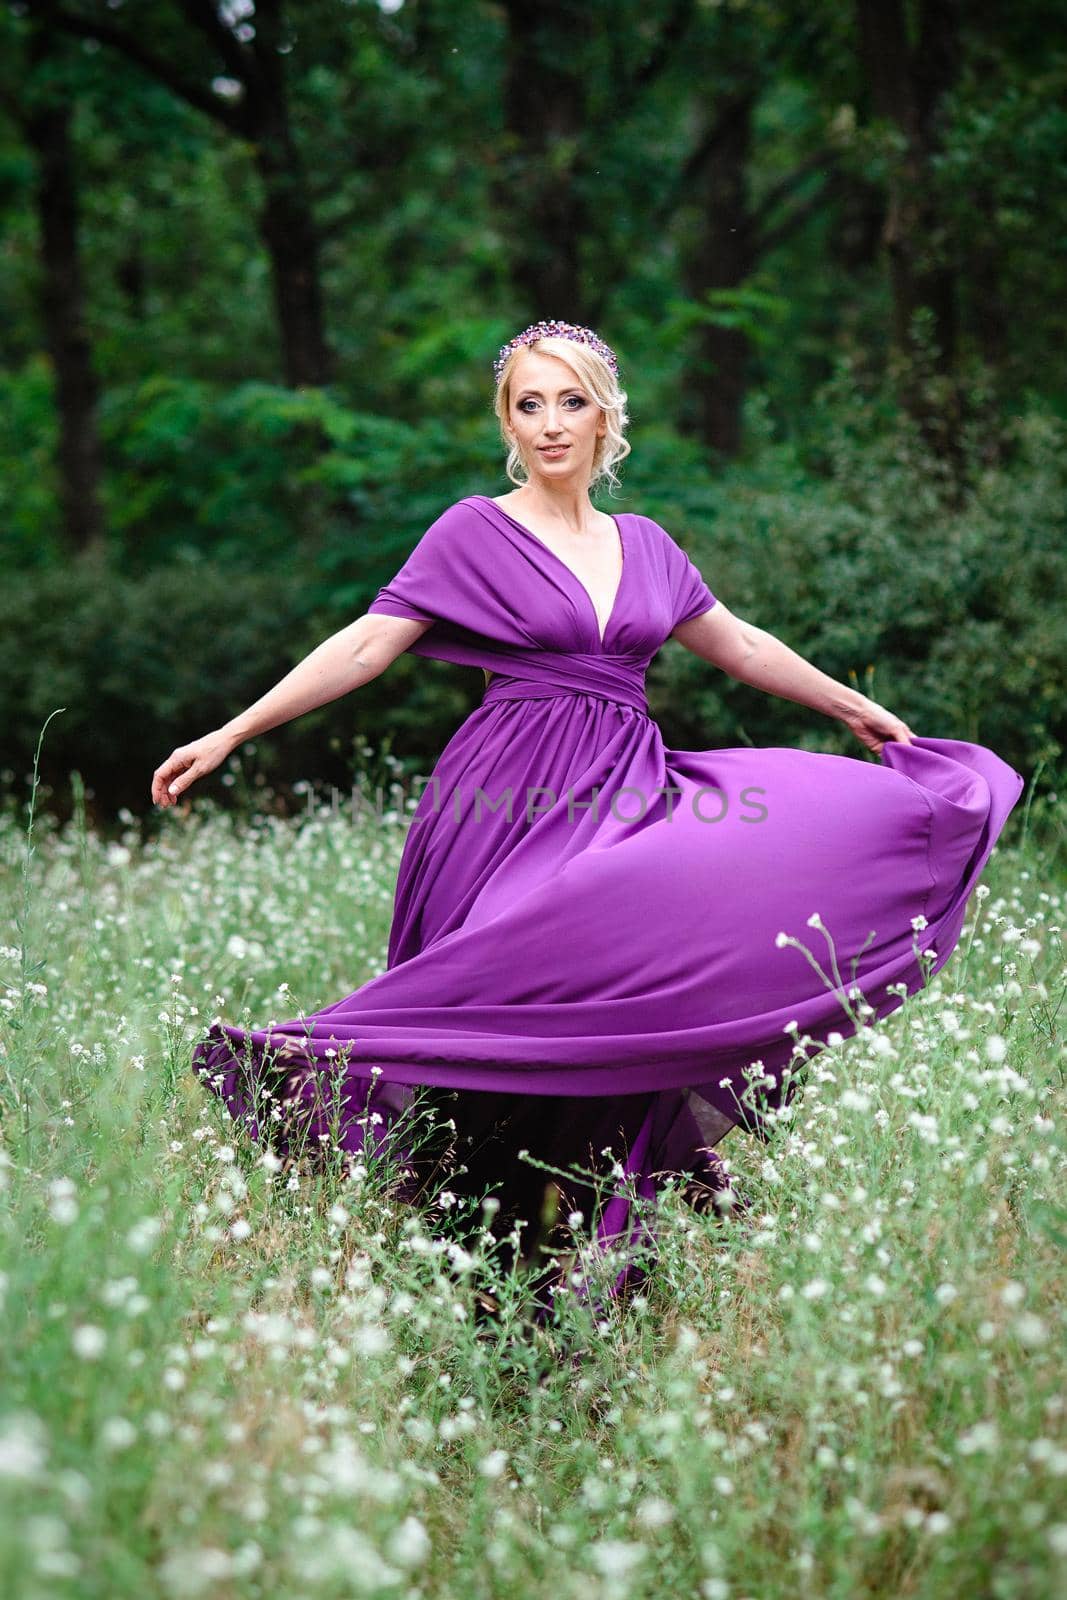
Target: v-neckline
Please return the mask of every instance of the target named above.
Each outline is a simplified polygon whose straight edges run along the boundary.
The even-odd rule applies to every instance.
[[[474,496],[487,502],[496,510],[535,541],[570,577],[585,599],[592,615],[600,649],[604,648],[607,635],[618,609],[621,592],[625,581],[628,562],[626,543],[621,522],[616,514],[606,513],[615,524],[619,537],[621,560],[621,569],[618,583],[602,633],[600,629],[600,620],[590,591],[570,566],[530,528],[489,495]]]

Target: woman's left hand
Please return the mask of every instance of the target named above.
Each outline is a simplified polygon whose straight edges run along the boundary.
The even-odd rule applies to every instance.
[[[907,724],[877,703],[865,698],[863,704],[853,712],[846,713],[841,719],[864,745],[876,754],[880,754],[884,744],[889,741],[908,743],[915,737]]]

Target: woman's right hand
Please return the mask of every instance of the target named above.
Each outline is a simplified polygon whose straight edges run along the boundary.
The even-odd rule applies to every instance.
[[[884,707],[864,696],[858,707],[843,715],[841,719],[850,730],[875,754],[880,754],[886,741],[911,743],[915,736],[907,724]]]
[[[219,766],[234,749],[233,741],[220,730],[215,730],[202,738],[175,749],[153,774],[151,792],[154,803],[164,808],[174,804],[191,784]]]

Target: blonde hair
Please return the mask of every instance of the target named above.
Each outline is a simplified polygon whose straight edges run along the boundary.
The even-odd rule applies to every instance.
[[[590,347],[560,336],[543,337],[513,350],[507,358],[496,385],[493,409],[500,423],[501,439],[507,449],[506,472],[510,481],[521,488],[528,482],[528,476],[518,475],[526,470],[518,443],[508,438],[503,425],[510,408],[510,384],[517,357],[526,349],[558,357],[572,368],[593,400],[605,412],[606,428],[604,436],[597,439],[589,489],[593,490],[605,479],[611,491],[620,485],[614,467],[632,451],[623,431],[629,421],[626,409],[627,395],[603,357]]]

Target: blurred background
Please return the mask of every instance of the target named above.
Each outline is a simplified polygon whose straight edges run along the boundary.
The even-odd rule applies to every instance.
[[[590,324],[617,350],[632,418],[621,493],[598,504],[654,516],[684,545],[724,602],[933,736],[980,740],[1048,786],[1064,750],[1067,331],[1067,45],[1057,4],[942,0],[538,0],[31,0],[0,6],[0,784],[22,800],[43,723],[41,800],[62,816],[81,786],[96,822],[151,815],[150,773],[174,746],[206,733],[262,694],[321,639],[358,616],[428,526],[457,497],[508,491],[492,403],[492,361],[501,342],[542,316]],[[404,656],[378,681],[257,741],[201,787],[283,812],[298,806],[301,779],[346,784],[358,769],[424,772],[483,688],[482,673]],[[786,743],[865,755],[839,724],[737,684],[669,642],[648,674],[651,706],[674,748]]]

